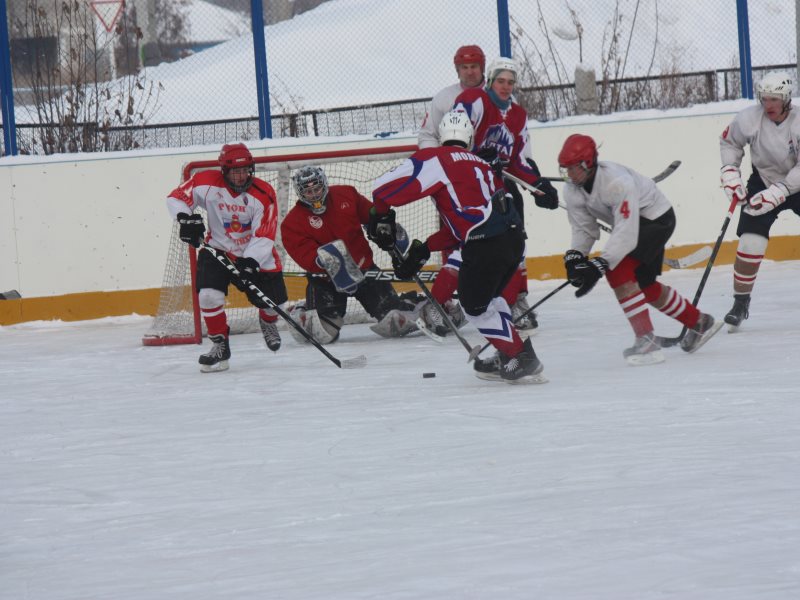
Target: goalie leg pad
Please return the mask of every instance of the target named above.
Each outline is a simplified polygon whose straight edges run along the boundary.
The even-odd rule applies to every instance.
[[[393,309],[386,314],[378,323],[370,326],[371,330],[380,336],[388,338],[402,337],[418,329],[412,312],[404,311]]]
[[[299,303],[290,310],[289,315],[308,333],[321,344],[327,344],[335,342],[338,338],[343,321],[340,317],[320,316],[316,310],[306,310],[304,303]],[[308,340],[299,332],[295,328],[290,326],[289,331],[295,341],[300,344],[308,343]]]
[[[359,285],[364,279],[364,274],[356,264],[341,239],[336,241],[320,246],[317,251],[318,261],[328,274],[337,290],[344,293],[351,294],[357,290]]]

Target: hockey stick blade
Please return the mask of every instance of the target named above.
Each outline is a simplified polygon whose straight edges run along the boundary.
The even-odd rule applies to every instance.
[[[434,341],[440,344],[444,342],[444,338],[430,330],[422,317],[418,317],[415,322],[420,332],[421,332]]]
[[[683,269],[696,264],[707,260],[711,255],[713,249],[709,246],[704,246],[686,256],[675,259],[669,258],[664,258],[664,264],[674,269]]]
[[[351,369],[362,368],[366,366],[367,362],[367,358],[363,354],[353,358],[340,360],[338,358],[338,366],[343,369]]]
[[[652,178],[654,182],[658,183],[662,181],[671,175],[681,164],[681,160],[675,160],[666,167],[663,171]]]

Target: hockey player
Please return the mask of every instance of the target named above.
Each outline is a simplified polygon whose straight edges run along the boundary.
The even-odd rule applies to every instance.
[[[440,146],[437,127],[445,114],[451,110],[458,95],[466,89],[479,87],[484,83],[485,56],[481,48],[476,45],[466,45],[458,48],[454,56],[453,61],[459,82],[446,87],[439,91],[431,100],[431,107],[424,119],[418,135],[418,145],[420,149]]]
[[[758,104],[741,110],[720,137],[721,181],[730,203],[736,198],[742,206],[737,231],[739,238],[733,273],[734,305],[724,318],[731,331],[737,331],[743,320],[748,318],[751,293],[768,244],[770,229],[782,211],[790,210],[800,216],[800,118],[791,105],[792,81],[788,73],[768,72],[757,86]],[[752,170],[745,190],[740,171],[744,149],[749,144]]]
[[[440,146],[438,127],[444,115],[451,110],[458,95],[466,89],[479,88],[484,82],[485,56],[481,48],[475,44],[458,47],[453,59],[459,82],[443,88],[432,98],[430,111],[426,115],[418,135],[418,145],[420,149]],[[465,316],[453,297],[458,281],[458,272],[461,262],[460,250],[455,249],[442,249],[447,258],[430,290],[432,295],[448,312],[455,325],[465,322]],[[431,324],[432,331],[439,336],[446,336],[450,331],[437,309],[427,303],[422,309],[425,321]]]
[[[454,110],[467,112],[475,130],[474,151],[500,171],[504,170],[542,191],[534,196],[537,207],[552,209],[558,209],[558,194],[552,184],[541,177],[536,163],[529,157],[529,139],[527,127],[528,116],[524,108],[514,101],[513,94],[519,70],[516,62],[509,58],[501,57],[491,62],[487,70],[487,84],[485,88],[476,88],[465,90],[454,101]],[[527,296],[528,284],[524,253],[519,268],[504,296],[512,306],[515,321],[528,310]],[[506,180],[504,186],[513,196],[517,211],[524,222],[524,207],[521,195],[514,182]],[[528,313],[529,317],[518,320],[518,328],[525,330],[533,330],[538,326],[534,313]]]
[[[647,303],[689,328],[681,343],[682,350],[695,352],[716,333],[722,325],[710,315],[702,313],[675,290],[658,282],[666,243],[674,231],[676,221],[673,207],[652,180],[620,164],[598,160],[597,148],[593,138],[576,133],[567,138],[558,156],[561,173],[567,183],[563,194],[572,231],[572,247],[564,256],[567,277],[572,285],[578,288],[574,295],[581,297],[590,292],[601,277],[605,276],[634,332],[634,345],[622,353],[631,365],[655,364],[664,360],[657,338],[654,334]],[[591,259],[587,256],[600,236],[599,220],[609,224],[613,230],[599,256]]]
[[[208,245],[227,254],[244,277],[240,280],[233,277],[227,269],[205,249],[199,250],[197,264],[197,287],[200,310],[213,346],[209,352],[199,357],[202,372],[227,370],[230,356],[229,331],[224,306],[229,284],[233,284],[246,294],[250,302],[259,309],[259,323],[267,347],[274,352],[280,348],[281,340],[277,327],[277,313],[248,288],[251,282],[276,304],[283,304],[287,299],[280,258],[274,246],[277,229],[277,202],[274,188],[254,176],[254,160],[248,148],[242,143],[224,145],[219,156],[221,171],[209,170],[198,172],[168,195],[167,206],[171,215],[180,225],[180,240],[199,248],[206,230],[202,215],[194,211],[198,208],[204,209],[207,215],[208,231],[205,240]]]
[[[446,114],[439,126],[439,137],[443,146],[419,150],[393,170],[379,177],[374,184],[373,197],[374,208],[368,229],[370,237],[381,248],[390,250],[395,243],[393,206],[400,206],[431,196],[447,229],[437,232],[423,242],[415,240],[402,260],[393,260],[396,276],[409,279],[420,270],[432,252],[457,242],[461,248],[462,262],[458,279],[459,300],[468,318],[498,351],[497,357],[486,361],[476,360],[474,367],[478,377],[515,383],[541,383],[546,381],[541,375],[543,367],[536,355],[529,338],[523,342],[518,333],[511,325],[511,310],[500,293],[514,273],[524,247],[524,237],[519,216],[491,167],[467,149],[472,148],[473,126],[464,112],[451,112]]]
[[[353,187],[348,185],[328,185],[327,178],[320,166],[304,166],[291,176],[298,200],[281,223],[282,242],[289,255],[308,273],[305,303],[298,304],[290,314],[322,345],[337,341],[344,320],[348,297],[353,296],[378,323],[371,326],[372,330],[385,337],[401,337],[417,329],[415,322],[417,305],[422,300],[415,294],[398,296],[390,282],[376,278],[379,272],[374,262],[372,250],[366,238],[362,226],[368,223],[371,203]],[[295,338],[301,342],[307,341],[298,334]]]

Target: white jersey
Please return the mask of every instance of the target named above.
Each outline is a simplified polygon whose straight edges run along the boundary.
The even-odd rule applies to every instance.
[[[443,89],[434,96],[431,102],[431,106],[423,121],[422,125],[418,133],[418,147],[421,149],[425,148],[436,147],[440,145],[438,133],[438,127],[444,115],[452,109],[456,98],[467,88],[460,83],[456,83]]]
[[[749,144],[752,165],[756,169],[767,187],[776,183],[782,183],[791,195],[800,191],[800,116],[797,109],[790,110],[785,120],[779,124],[774,123],[766,115],[760,104],[741,110],[720,137],[720,152],[722,165],[733,165],[740,167],[744,152],[744,147]]]
[[[568,211],[568,217],[572,230],[571,248],[588,255],[593,245],[600,237],[599,220],[609,225],[613,230],[601,254],[611,269],[616,268],[623,258],[635,249],[638,242],[640,216],[653,221],[671,209],[671,204],[651,179],[627,167],[613,162],[599,161],[591,193],[587,193],[584,188],[567,182],[562,195]]]
[[[277,202],[274,190],[268,183],[256,178],[245,193],[233,194],[227,185],[220,171],[206,170],[195,174],[168,195],[166,202],[170,214],[175,220],[178,213],[193,213],[197,207],[206,210],[208,226],[206,241],[210,246],[234,256],[252,258],[258,262],[262,270],[274,272],[282,270],[281,260],[275,246],[278,213]]]

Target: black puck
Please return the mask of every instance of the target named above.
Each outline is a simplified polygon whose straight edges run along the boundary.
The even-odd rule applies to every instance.
[[[424,378],[434,378],[436,377],[436,373],[434,372],[426,372],[422,374],[423,379]]]

